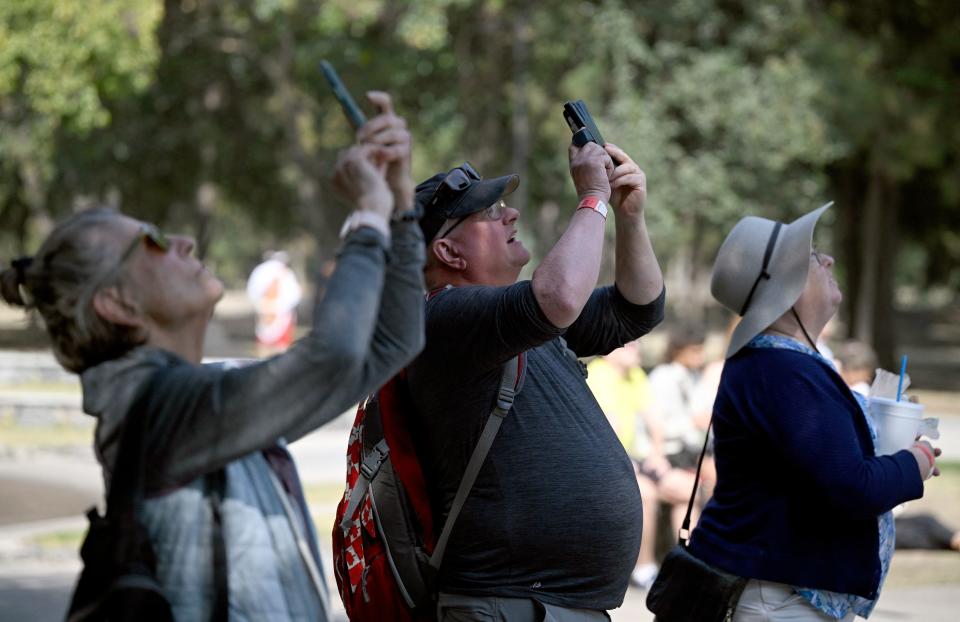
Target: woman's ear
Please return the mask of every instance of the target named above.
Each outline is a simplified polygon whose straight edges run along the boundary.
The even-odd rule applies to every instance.
[[[126,299],[118,287],[114,286],[98,290],[94,295],[92,303],[95,311],[101,318],[117,325],[138,328],[144,328],[145,324],[136,304]]]
[[[461,253],[455,241],[447,238],[442,238],[433,242],[431,247],[434,254],[440,263],[447,268],[452,270],[461,272],[465,270],[467,266],[466,260]]]

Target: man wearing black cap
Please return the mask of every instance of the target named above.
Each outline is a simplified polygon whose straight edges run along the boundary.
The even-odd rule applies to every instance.
[[[437,509],[445,517],[493,404],[504,363],[525,351],[526,371],[521,389],[498,434],[452,532],[439,575],[441,620],[542,620],[545,610],[559,620],[607,620],[605,610],[621,605],[639,548],[642,523],[641,502],[632,465],[588,388],[577,357],[604,354],[648,332],[663,318],[663,279],[644,224],[645,178],[638,166],[619,147],[592,144],[570,148],[570,172],[580,199],[566,230],[535,271],[531,280],[516,281],[531,256],[517,237],[518,211],[508,206],[505,199],[518,185],[517,175],[484,180],[468,163],[419,184],[416,196],[427,246],[426,283],[435,293],[426,304],[426,350],[408,369],[409,388],[417,411],[414,422],[420,456]],[[616,218],[616,285],[597,288],[608,201]]]

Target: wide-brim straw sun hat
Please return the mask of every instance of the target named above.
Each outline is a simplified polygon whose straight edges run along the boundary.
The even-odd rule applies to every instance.
[[[739,221],[728,235],[718,252],[711,279],[711,293],[718,302],[742,317],[732,334],[725,358],[729,358],[738,352],[754,337],[767,328],[794,305],[804,290],[809,270],[814,228],[819,218],[834,202],[830,202],[787,224],[764,218],[749,216]]]

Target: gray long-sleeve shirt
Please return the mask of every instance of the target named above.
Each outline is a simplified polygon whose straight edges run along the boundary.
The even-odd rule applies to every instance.
[[[290,490],[291,503],[285,503],[268,461],[261,452],[283,439],[294,440],[332,419],[401,369],[423,346],[422,236],[416,223],[395,223],[389,251],[381,235],[370,229],[359,229],[348,237],[324,298],[315,314],[313,330],[284,354],[244,367],[191,364],[169,352],[145,345],[122,357],[83,372],[84,411],[98,418],[95,446],[108,483],[123,425],[128,416],[148,416],[146,486],[149,497],[138,514],[149,535],[157,557],[157,575],[178,619],[209,619],[213,596],[211,533],[213,523],[200,476],[224,467],[226,481],[222,512],[226,546],[231,620],[268,620],[324,621],[326,590],[316,588],[296,542],[305,537],[316,551],[314,527],[294,510],[300,490]],[[158,368],[169,368],[162,380],[152,384],[148,412],[127,413],[141,386]]]

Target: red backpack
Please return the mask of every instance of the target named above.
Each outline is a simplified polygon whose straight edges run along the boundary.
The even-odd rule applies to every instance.
[[[347,615],[352,622],[379,622],[385,619],[413,622],[436,620],[435,580],[452,529],[520,385],[524,369],[524,355],[520,354],[505,364],[496,402],[466,468],[446,521],[442,528],[434,522],[424,474],[416,454],[409,424],[409,415],[413,410],[403,371],[360,404],[348,442],[346,489],[337,509],[333,533],[334,574]]]

